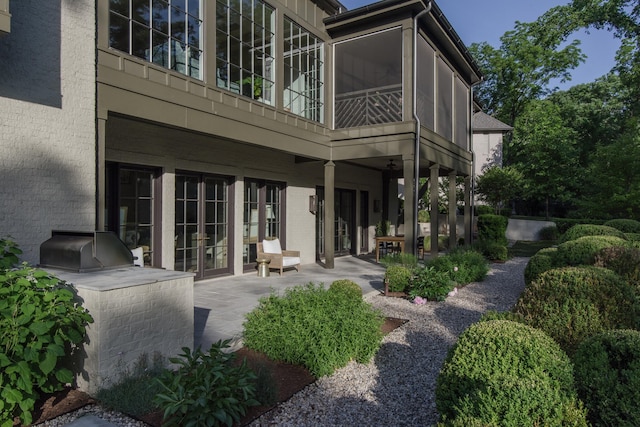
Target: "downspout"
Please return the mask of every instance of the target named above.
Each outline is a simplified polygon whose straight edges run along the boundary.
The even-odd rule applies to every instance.
[[[413,246],[413,253],[417,255],[417,243],[419,231],[418,217],[419,203],[419,178],[420,164],[419,160],[420,154],[421,122],[417,112],[417,52],[418,30],[418,19],[431,11],[432,5],[431,0],[429,0],[426,8],[418,13],[413,19],[413,73],[412,77],[413,81],[412,113],[416,124],[414,154],[414,204],[413,208],[414,212],[413,231],[414,231]]]

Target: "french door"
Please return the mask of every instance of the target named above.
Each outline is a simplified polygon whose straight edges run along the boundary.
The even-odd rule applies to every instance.
[[[210,175],[185,173],[176,175],[175,202],[175,270],[195,273],[197,279],[223,274],[231,273],[232,236],[231,211],[232,204],[230,200],[230,182],[229,178]]]
[[[355,238],[355,192],[351,190],[339,189],[335,189],[334,207],[335,219],[335,224],[334,247],[336,256],[347,255],[355,252],[354,242]],[[318,210],[316,216],[316,250],[319,257],[323,257],[325,253],[324,246],[324,222],[325,196],[324,187],[317,188]]]

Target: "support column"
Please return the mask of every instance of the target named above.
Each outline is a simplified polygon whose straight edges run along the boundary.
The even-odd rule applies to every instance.
[[[414,213],[415,187],[415,164],[413,156],[403,156],[404,194],[404,252],[412,254],[416,254],[416,243],[415,228],[417,220]]]
[[[97,136],[96,159],[96,207],[95,222],[96,230],[101,231],[106,231],[106,220],[105,216],[106,208],[106,128],[106,119],[98,118],[97,123]]]
[[[431,247],[430,254],[434,257],[438,255],[438,236],[439,224],[438,211],[439,189],[439,164],[435,164],[430,167],[430,209],[431,213],[430,220],[430,229],[431,239],[430,243]]]
[[[334,241],[335,237],[335,163],[329,160],[324,166],[324,189],[325,195],[324,218],[324,229],[325,267],[327,269],[334,269],[335,247]]]
[[[449,249],[454,249],[457,245],[457,203],[456,184],[456,180],[457,174],[455,170],[449,173],[449,187],[448,191],[449,195],[448,211],[449,233]]]
[[[464,190],[464,233],[465,245],[472,245],[472,232],[473,220],[471,200],[471,190],[472,180],[471,176],[466,176],[464,182],[465,189]]]

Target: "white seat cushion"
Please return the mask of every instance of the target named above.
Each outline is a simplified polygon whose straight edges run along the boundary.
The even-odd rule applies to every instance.
[[[282,263],[283,267],[289,267],[294,266],[300,264],[300,257],[292,257],[284,256],[283,259]]]
[[[133,262],[135,266],[145,267],[144,266],[144,254],[143,249],[142,247],[138,247],[131,250],[133,257]]]
[[[276,239],[272,240],[263,240],[263,249],[265,253],[280,254],[282,253],[282,251],[279,239]]]

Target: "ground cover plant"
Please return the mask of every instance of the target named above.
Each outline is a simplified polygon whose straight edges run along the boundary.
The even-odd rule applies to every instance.
[[[19,417],[23,424],[30,425],[35,403],[40,395],[60,390],[74,379],[73,364],[74,358],[85,338],[85,327],[94,320],[86,310],[82,308],[72,286],[42,270],[31,267],[25,263],[15,269],[10,267],[16,264],[19,250],[15,244],[3,238],[0,242],[0,317],[0,384],[2,388],[0,395],[0,423],[2,427],[12,426],[14,417]]]
[[[568,357],[553,339],[538,329],[519,323],[506,320],[492,320],[476,323],[463,332],[456,343],[449,351],[436,383],[436,406],[441,418],[441,426],[477,425],[482,426],[523,426],[528,425],[563,426],[586,426],[586,415],[577,398],[573,377],[573,367]]]
[[[382,337],[381,326],[384,320],[383,315],[360,298],[344,298],[341,292],[333,292],[328,290],[321,284],[310,283],[287,289],[282,295],[273,294],[260,300],[259,306],[247,315],[244,325],[244,344],[247,348],[264,353],[270,358],[304,366],[314,375],[318,377],[329,375],[352,360],[366,364],[376,353],[380,345]]]
[[[632,427],[640,425],[640,407],[638,403],[640,399],[640,332],[636,330],[612,330],[598,334],[587,339],[580,345],[573,359],[575,367],[575,376],[578,393],[587,408],[590,422],[594,426],[607,426]]]
[[[526,287],[513,309],[529,325],[540,329],[553,337],[568,354],[573,354],[576,348],[585,338],[605,330],[620,328],[637,328],[640,320],[640,306],[636,292],[624,279],[611,270],[592,266],[566,267],[549,270],[543,273]]]

